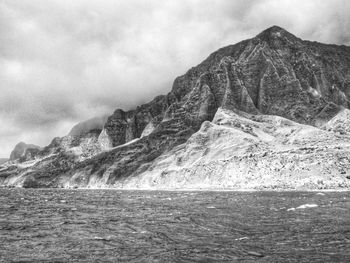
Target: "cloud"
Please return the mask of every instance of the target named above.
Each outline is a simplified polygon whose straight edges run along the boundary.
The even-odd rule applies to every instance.
[[[53,137],[65,135],[76,122],[113,112],[117,108],[130,109],[141,103],[151,100],[154,96],[167,93],[171,88],[173,79],[204,59],[212,52],[219,48],[253,36],[269,26],[276,24],[303,38],[329,43],[350,45],[350,5],[348,0],[215,0],[131,0],[125,1],[103,0],[2,0],[0,6],[0,156],[7,156],[15,144],[20,140],[41,145],[48,144]]]

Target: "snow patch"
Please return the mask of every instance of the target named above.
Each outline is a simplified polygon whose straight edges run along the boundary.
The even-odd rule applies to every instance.
[[[147,124],[143,131],[141,135],[141,138],[148,135],[152,133],[155,127],[154,126],[152,123],[153,122],[151,122]]]
[[[98,138],[98,141],[102,150],[107,150],[111,148],[112,148],[112,144],[111,140],[108,135],[106,129],[103,129]]]
[[[309,94],[310,94],[315,98],[320,98],[321,96],[321,94],[315,89],[311,87],[309,87],[308,90]]]

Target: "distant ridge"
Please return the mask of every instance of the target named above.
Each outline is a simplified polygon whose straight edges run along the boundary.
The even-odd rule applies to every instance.
[[[27,144],[23,142],[19,142],[15,147],[11,153],[10,156],[10,160],[16,160],[24,156],[25,155],[27,150],[34,149],[38,150],[42,148],[41,147],[36,145],[31,144]]]

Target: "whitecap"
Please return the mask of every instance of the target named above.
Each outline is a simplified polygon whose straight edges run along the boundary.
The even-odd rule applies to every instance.
[[[242,237],[241,238],[237,238],[235,239],[236,241],[248,239],[250,238],[246,237]]]
[[[300,209],[313,208],[318,207],[318,205],[316,204],[305,204],[303,205],[302,205],[296,208],[296,209]]]

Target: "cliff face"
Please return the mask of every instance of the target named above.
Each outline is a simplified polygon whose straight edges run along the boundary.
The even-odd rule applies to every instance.
[[[122,181],[141,175],[154,168],[155,160],[182,145],[195,133],[199,130],[203,122],[212,121],[219,108],[241,115],[274,115],[283,117],[297,123],[322,127],[342,109],[349,107],[350,85],[350,47],[327,45],[301,40],[281,28],[274,26],[264,31],[253,39],[243,41],[237,44],[220,49],[212,54],[199,65],[189,70],[186,74],[175,79],[172,89],[167,95],[157,97],[149,103],[142,105],[131,111],[116,110],[107,120],[102,130],[98,131],[88,143],[89,147],[82,147],[83,143],[79,141],[76,147],[80,147],[80,151],[69,151],[74,143],[70,140],[68,149],[62,146],[64,139],[59,139],[40,153],[42,159],[51,154],[58,154],[56,149],[60,149],[58,157],[51,157],[50,161],[39,161],[40,168],[32,166],[29,173],[23,174],[23,170],[18,168],[9,178],[18,178],[18,174],[22,174],[21,180],[13,179],[19,185],[32,186],[34,182],[41,186],[55,187],[60,186],[98,187],[119,185]],[[84,155],[84,148],[94,148]],[[61,161],[65,161],[66,165],[62,165]]]
[[[282,116],[301,123],[312,124],[327,120],[338,112],[341,107],[348,107],[350,63],[350,47],[327,45],[303,41],[278,27],[273,27],[266,30],[253,39],[244,41],[232,46],[225,47],[212,54],[203,62],[175,80],[172,90],[167,96],[160,96],[150,103],[143,105],[132,111],[126,112],[118,110],[109,118],[106,125],[108,133],[113,141],[113,146],[117,146],[135,138],[139,138],[146,125],[153,120],[156,126],[163,118],[166,111],[173,110],[185,100],[196,99],[194,93],[204,90],[212,97],[212,113],[208,115],[209,119],[219,106],[233,110]]]

